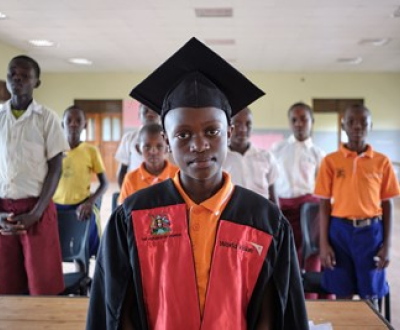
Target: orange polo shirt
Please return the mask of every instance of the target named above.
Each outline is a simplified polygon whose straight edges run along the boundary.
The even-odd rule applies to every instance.
[[[231,197],[234,187],[229,174],[223,172],[224,183],[221,189],[214,195],[200,204],[196,204],[190,199],[181,186],[178,172],[173,179],[175,185],[185,202],[187,206],[189,217],[189,231],[194,259],[199,300],[201,315],[203,315],[206,293],[209,277],[212,255],[214,248],[218,222],[221,214]]]
[[[122,185],[119,200],[121,204],[128,196],[141,189],[145,188],[173,177],[178,170],[178,167],[177,167],[166,160],[166,164],[164,169],[160,174],[156,176],[150,173],[145,169],[144,162],[137,169],[126,174]]]
[[[381,201],[395,197],[400,194],[399,184],[396,177],[390,160],[383,154],[374,151],[369,144],[366,151],[359,155],[355,152],[348,149],[342,144],[338,151],[330,154],[323,159],[318,175],[314,194],[321,198],[326,199],[332,198],[332,216],[353,219],[358,219],[374,217],[382,214]]]

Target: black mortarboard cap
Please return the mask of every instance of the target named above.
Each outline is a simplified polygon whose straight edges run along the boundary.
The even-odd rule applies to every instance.
[[[157,112],[163,117],[170,110],[180,107],[202,107],[211,106],[221,109],[226,112],[229,118],[265,94],[242,74],[217,54],[195,38],[191,38],[188,42],[131,91],[130,96]]]

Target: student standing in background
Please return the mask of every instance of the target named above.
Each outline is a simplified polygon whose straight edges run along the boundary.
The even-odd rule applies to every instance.
[[[230,141],[228,154],[224,164],[224,170],[231,174],[233,183],[241,186],[260,194],[275,203],[277,202],[275,196],[274,184],[278,176],[278,167],[274,156],[269,151],[257,148],[251,144],[250,138],[252,130],[253,116],[249,108],[245,108],[232,117],[232,125],[233,129]]]
[[[392,199],[400,194],[399,185],[390,160],[384,155],[376,151],[366,142],[368,133],[372,127],[371,113],[364,105],[354,105],[346,109],[342,121],[342,127],[348,137],[348,143],[341,145],[339,150],[326,156],[323,161],[319,172],[315,190],[315,194],[321,198],[320,255],[322,264],[325,268],[322,285],[325,289],[341,298],[350,298],[357,293],[362,299],[370,299],[377,307],[377,300],[388,294],[388,287],[386,279],[386,269],[390,261],[390,256],[393,216],[393,204]]]
[[[35,59],[22,55],[13,58],[8,65],[7,76],[7,88],[12,98],[4,104],[0,111],[0,294],[56,295],[64,290],[61,254],[56,209],[51,199],[57,186],[61,172],[62,153],[70,148],[64,137],[58,117],[55,113],[40,105],[33,98],[33,89],[40,87],[40,68]]]
[[[62,175],[53,199],[58,209],[72,209],[77,211],[79,219],[90,221],[89,238],[89,248],[90,256],[97,254],[101,232],[100,211],[95,202],[106,192],[108,183],[103,162],[99,150],[94,146],[80,140],[81,133],[86,126],[86,118],[83,110],[74,105],[67,108],[64,113],[62,125],[67,139],[70,146],[70,150],[64,153],[62,168]],[[90,190],[92,175],[95,174],[100,184],[92,194]]]
[[[138,133],[140,129],[141,128],[134,129],[126,133],[122,138],[119,146],[115,154],[115,158],[120,164],[117,176],[119,185],[121,188],[126,173],[136,169],[140,166],[143,161],[143,157],[137,149],[137,143]],[[139,118],[143,126],[144,125],[154,123],[160,123],[160,119],[158,114],[154,111],[142,104],[139,104]]]
[[[295,103],[289,108],[288,113],[289,124],[292,134],[289,138],[273,145],[271,151],[274,154],[279,166],[279,176],[276,182],[275,187],[281,210],[292,226],[300,263],[302,263],[301,251],[302,245],[302,235],[300,223],[300,209],[303,204],[307,202],[320,202],[317,198],[313,196],[316,177],[322,160],[326,153],[313,143],[311,136],[312,128],[314,121],[313,112],[310,106],[303,103]],[[320,271],[320,265],[319,256],[312,256],[303,262],[306,271]],[[316,294],[307,294],[306,298],[316,298]]]

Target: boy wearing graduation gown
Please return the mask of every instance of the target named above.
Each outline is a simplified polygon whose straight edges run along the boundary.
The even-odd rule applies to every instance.
[[[277,207],[262,196],[232,184],[229,174],[223,172],[221,168],[226,156],[231,129],[229,123],[232,116],[264,94],[240,73],[196,39],[192,39],[132,91],[130,95],[161,114],[166,140],[180,169],[174,178],[142,190],[132,195],[113,213],[102,239],[92,287],[87,324],[87,329],[133,329],[137,330],[230,329],[300,330],[308,329],[307,319],[295,247],[290,226]]]

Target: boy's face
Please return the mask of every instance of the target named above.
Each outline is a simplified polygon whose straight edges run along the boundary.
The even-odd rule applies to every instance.
[[[163,137],[161,133],[144,133],[141,137],[138,147],[142,155],[147,168],[151,170],[151,169],[158,170],[164,166],[164,164],[167,148],[166,144]]]
[[[232,125],[233,127],[231,140],[231,144],[238,145],[248,145],[251,134],[252,124],[252,116],[251,112],[246,109],[241,111],[236,115],[232,119]]]
[[[144,106],[140,106],[140,110],[139,108],[140,114],[140,120],[142,123],[144,125],[152,123],[160,123],[160,116],[154,111]]]
[[[166,138],[175,160],[181,171],[181,178],[187,177],[198,180],[214,179],[221,174],[221,167],[226,157],[228,145],[228,140],[231,134],[231,129],[228,125],[226,115],[222,110],[212,107],[195,108],[183,107],[169,111],[165,117],[165,122]]]
[[[297,141],[303,141],[309,138],[311,134],[312,124],[313,126],[313,120],[310,113],[306,108],[300,106],[292,109],[289,114],[289,124],[292,131]]]
[[[14,96],[26,96],[31,97],[35,88],[39,87],[40,81],[36,75],[36,73],[34,69],[30,63],[21,59],[12,60],[9,64],[7,74],[7,88],[10,94]]]
[[[363,142],[366,140],[368,133],[372,126],[371,116],[369,112],[365,109],[361,108],[351,108],[347,109],[342,120],[342,128],[346,133],[350,142],[356,143]]]
[[[67,111],[64,116],[63,121],[63,126],[64,130],[67,135],[67,138],[72,138],[79,139],[81,134],[81,133],[86,126],[86,122],[85,117],[82,111],[81,110],[72,108]]]

